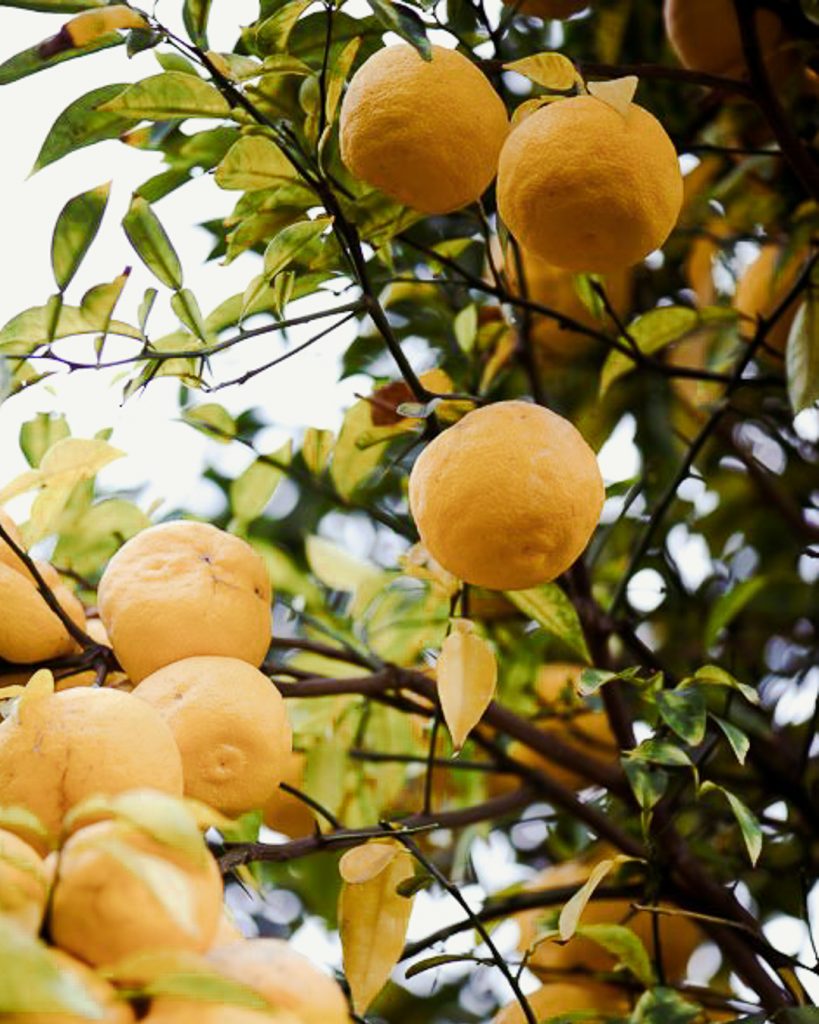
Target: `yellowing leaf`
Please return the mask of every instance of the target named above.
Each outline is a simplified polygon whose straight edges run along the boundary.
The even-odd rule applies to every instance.
[[[615,859],[604,859],[595,866],[586,882],[563,907],[559,916],[558,929],[561,940],[567,940],[572,937],[578,925],[580,918],[594,891],[616,863]]]
[[[266,137],[255,135],[247,135],[240,138],[227,152],[215,170],[215,180],[220,187],[227,190],[253,191],[273,187],[295,177],[295,170],[281,149]]]
[[[514,127],[546,104],[548,98],[543,96],[527,100],[517,106],[512,115],[511,122]]]
[[[306,541],[306,554],[311,570],[318,579],[333,590],[353,591],[362,583],[381,574],[376,567],[352,557],[335,544],[318,536],[309,536]]]
[[[309,427],[305,432],[301,450],[303,460],[308,469],[315,474],[320,474],[326,466],[330,456],[335,438],[332,431]]]
[[[553,52],[542,52],[505,64],[503,69],[514,71],[548,90],[565,92],[573,89],[576,84],[582,80],[571,60],[559,53]]]
[[[339,861],[339,872],[343,880],[348,883],[358,884],[370,881],[386,868],[395,857],[400,847],[393,841],[378,842],[374,840],[348,850]]]
[[[381,460],[388,441],[401,434],[417,429],[419,421],[403,418],[388,426],[374,426],[370,403],[362,399],[355,403],[346,414],[334,449],[330,470],[330,475],[339,495],[346,499],[368,478]]]
[[[97,110],[129,117],[134,120],[163,120],[171,118],[196,117],[227,117],[231,111],[228,103],[216,88],[196,76],[177,71],[171,71],[152,76],[130,86],[117,96],[100,106]]]
[[[398,894],[398,887],[414,876],[411,854],[393,840],[393,854],[380,872],[360,883],[343,882],[339,904],[339,923],[342,946],[344,971],[350,986],[354,1010],[359,1014],[364,1013],[388,979],[402,952],[412,907],[412,899]]]
[[[478,723],[494,695],[497,681],[497,665],[493,649],[487,641],[473,632],[472,624],[467,620],[453,620],[453,631],[444,641],[436,667],[438,694],[445,720],[452,738],[453,746],[459,751],[473,727]]]
[[[635,94],[638,83],[638,77],[631,75],[609,81],[597,82],[589,82],[586,87],[591,95],[612,107],[625,117]]]
[[[115,5],[101,9],[84,11],[66,23],[63,27],[67,43],[74,47],[82,47],[116,29],[149,28],[148,24],[142,16],[125,5]]]

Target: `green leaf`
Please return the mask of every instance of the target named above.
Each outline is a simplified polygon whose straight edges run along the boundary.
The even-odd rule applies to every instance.
[[[725,735],[729,742],[739,763],[744,765],[750,746],[750,741],[746,734],[740,729],[731,723],[712,713],[710,716],[718,725]]]
[[[331,126],[334,122],[344,85],[354,62],[362,41],[361,36],[356,36],[346,44],[329,66],[325,89],[325,115],[327,126]]]
[[[77,150],[100,141],[116,138],[132,125],[130,119],[120,115],[97,110],[99,106],[119,95],[127,87],[126,83],[102,86],[87,93],[70,104],[58,117],[52,126],[42,146],[32,169],[33,173]]]
[[[163,284],[178,291],[182,286],[182,269],[177,255],[167,235],[158,218],[148,203],[142,197],[134,196],[122,223],[127,237],[142,260]]]
[[[283,446],[267,458],[260,458],[255,461],[238,477],[230,485],[229,492],[231,507],[236,518],[247,523],[261,515],[286,472],[273,463],[278,463],[284,466],[290,463],[292,444],[289,440]]]
[[[376,427],[372,424],[371,405],[363,399],[353,404],[345,415],[330,465],[330,476],[339,495],[346,500],[365,482],[382,459],[388,442],[401,434],[412,432],[416,428],[412,421],[403,420],[393,426]]]
[[[630,336],[644,355],[652,355],[690,332],[698,326],[699,318],[696,311],[687,307],[667,306],[653,309],[639,316],[628,325],[627,329]],[[603,365],[600,381],[600,395],[602,396],[614,382],[637,366],[632,358],[619,350],[612,350]],[[624,345],[629,346],[627,339],[620,338]]]
[[[183,421],[218,441],[226,444],[236,437],[238,432],[235,420],[225,408],[217,403],[204,403],[183,411]]]
[[[102,323],[89,321],[83,311],[77,307],[64,306],[60,309],[56,327],[51,332],[51,308],[48,305],[29,309],[17,315],[0,329],[0,353],[5,352],[20,354],[29,352],[48,341],[50,337],[55,339],[97,332],[102,329]],[[141,340],[142,335],[139,329],[119,321],[113,320],[108,325],[108,332]]]
[[[161,120],[194,117],[220,118],[230,116],[230,106],[219,91],[213,86],[198,77],[182,72],[170,71],[151,76],[126,88],[123,92],[98,107],[101,111],[118,114],[136,120]]]
[[[638,804],[645,811],[651,810],[665,793],[669,780],[668,774],[663,768],[650,768],[645,762],[627,757],[621,759],[622,766]]]
[[[61,414],[38,413],[33,420],[25,422],[21,427],[19,437],[20,446],[28,462],[33,468],[37,468],[46,452],[60,439],[70,436],[70,430],[65,417]]]
[[[369,5],[377,20],[389,31],[394,32],[415,48],[422,58],[428,61],[432,59],[432,52],[424,24],[418,14],[412,7],[389,0],[368,0]]]
[[[577,928],[577,935],[591,940],[616,957],[619,963],[626,967],[643,985],[652,986],[656,980],[648,953],[642,942],[632,929],[626,926],[614,924],[592,924]]]
[[[458,312],[453,321],[453,328],[456,339],[461,350],[466,353],[471,352],[477,336],[478,326],[478,314],[477,305],[472,303]]]
[[[85,319],[90,323],[94,324],[103,337],[107,334],[110,326],[113,312],[125,286],[129,275],[129,271],[120,275],[112,281],[91,288],[83,296],[80,309]]]
[[[0,85],[4,85],[67,61],[125,43],[124,37],[116,32],[109,32],[80,47],[71,47],[70,42],[63,46],[59,43],[60,37],[56,36],[35,45],[13,56],[0,65]]]
[[[704,738],[706,726],[706,704],[704,696],[700,690],[691,686],[680,689],[659,691],[656,696],[656,704],[663,720],[675,733],[692,746],[698,746]]]
[[[706,647],[710,647],[714,645],[720,633],[767,584],[767,579],[763,576],[756,576],[738,583],[730,590],[720,596],[711,607],[705,627],[704,640]]]
[[[274,187],[286,181],[292,181],[296,176],[295,169],[281,149],[268,138],[260,135],[243,135],[228,151],[216,169],[215,178],[217,185],[226,190],[254,191]]]
[[[657,987],[642,994],[629,1020],[631,1024],[688,1024],[701,1016],[702,1012],[700,1006],[685,999],[682,994],[673,989],[661,987]]]
[[[150,287],[145,290],[143,298],[138,309],[138,321],[142,332],[144,333],[146,329],[148,319],[158,294],[157,289]]]
[[[197,337],[201,339],[206,339],[206,330],[198,301],[190,289],[182,288],[171,297],[171,306],[183,324]]]
[[[74,276],[97,233],[106,208],[110,192],[110,182],[73,197],[65,204],[58,218],[53,234],[51,252],[52,265],[56,282],[60,291],[64,291]]]
[[[311,4],[314,0],[290,0],[271,16],[263,21],[256,30],[256,44],[261,55],[276,54],[287,50],[287,43],[291,32],[300,16]]]
[[[819,400],[819,275],[814,268],[811,286],[808,291],[806,301],[799,307],[790,330],[786,350],[786,367],[789,398],[794,414],[811,407]]]
[[[314,220],[300,221],[284,228],[269,242],[264,255],[264,274],[271,278],[286,268],[303,248],[322,234],[333,221],[328,217],[319,217]]]
[[[710,781],[704,781],[698,793],[702,794],[715,791],[720,792],[728,801],[740,828],[752,866],[755,866],[761,852],[763,839],[761,827],[755,815],[747,805],[734,794],[725,788]]]
[[[688,755],[679,747],[670,741],[650,738],[643,741],[628,754],[628,758],[671,767],[688,767],[692,763]]]
[[[0,958],[6,967],[0,974],[0,1002],[4,1015],[50,1014],[100,1020],[105,1019],[106,1009],[97,1000],[97,996],[87,989],[77,974],[67,968],[52,955],[48,947],[4,915],[0,915]]]
[[[532,589],[505,592],[505,596],[525,614],[536,621],[545,631],[558,638],[587,664],[592,662],[577,612],[569,599],[556,583],[547,583]]]
[[[730,688],[739,691],[749,703],[759,704],[759,697],[756,691],[752,687],[737,680],[725,670],[715,665],[706,665],[697,670],[694,674],[693,679],[706,683]]]
[[[329,460],[335,438],[332,431],[309,427],[305,432],[301,449],[302,459],[310,472],[317,475],[323,472]]]
[[[186,30],[192,42],[196,45],[205,50],[209,49],[207,34],[207,24],[212,0],[185,0],[183,7],[183,22]]]
[[[588,669],[583,669],[580,680],[579,687],[580,693],[584,696],[589,696],[598,692],[602,686],[614,679],[618,679],[617,674],[606,670]]]
[[[314,576],[329,589],[352,592],[363,583],[384,577],[381,571],[371,564],[359,560],[351,555],[335,544],[321,537],[313,535],[306,538],[305,549],[308,564]]]

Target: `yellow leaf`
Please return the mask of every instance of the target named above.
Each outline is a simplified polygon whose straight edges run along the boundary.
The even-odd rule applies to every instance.
[[[517,339],[515,330],[507,325],[503,329],[496,341],[492,353],[483,370],[480,385],[480,391],[485,392],[500,370],[508,363],[515,353],[517,346]]]
[[[386,868],[396,855],[400,847],[393,841],[378,842],[372,841],[350,849],[343,855],[339,862],[339,872],[343,880],[348,883],[358,884],[369,881]]]
[[[593,869],[588,879],[585,883],[563,907],[559,916],[558,927],[560,939],[566,941],[574,935],[582,914],[592,895],[598,886],[613,868],[632,859],[626,856],[619,855],[613,858],[601,860]]]
[[[565,92],[571,90],[582,80],[571,60],[559,53],[553,52],[542,52],[505,64],[503,69],[514,71],[548,90]]]
[[[326,466],[332,450],[334,439],[333,431],[308,427],[305,433],[301,450],[303,459],[308,469],[315,474],[320,474]]]
[[[474,633],[472,624],[467,620],[453,620],[453,630],[444,641],[436,667],[438,693],[445,720],[452,738],[453,746],[459,751],[473,727],[478,723],[494,695],[497,681],[497,665],[493,649],[486,640]]]
[[[230,148],[215,170],[215,181],[222,189],[231,190],[252,191],[274,187],[294,178],[295,172],[292,165],[279,147],[268,138],[258,135],[244,135]]]
[[[124,452],[99,439],[63,438],[55,443],[44,456],[40,465],[40,470],[46,482],[50,478],[66,473],[77,473],[86,479],[94,475],[107,464],[123,456]]]
[[[412,857],[397,841],[392,841],[393,855],[378,874],[360,883],[343,882],[339,904],[339,921],[345,975],[350,986],[354,1010],[359,1014],[364,1013],[388,979],[402,952],[412,907],[412,899],[399,894],[397,888],[414,875]]]
[[[63,31],[67,36],[72,47],[77,48],[85,46],[116,29],[145,29],[150,27],[143,17],[125,5],[115,5],[100,9],[84,11],[68,21],[63,27]]]
[[[632,101],[639,81],[636,76],[631,75],[609,81],[597,82],[589,82],[587,86],[588,90],[591,95],[612,107],[625,117]]]
[[[520,123],[543,106],[548,102],[547,97],[539,97],[527,100],[517,106],[512,115],[511,120],[512,125],[515,126]]]
[[[339,495],[345,499],[351,497],[359,485],[365,481],[380,462],[385,452],[387,443],[395,437],[418,429],[421,420],[399,419],[397,423],[387,426],[374,426],[371,403],[363,399],[353,404],[346,414],[334,449],[330,470],[330,476]]]
[[[320,581],[333,590],[352,591],[364,582],[380,574],[380,569],[352,557],[335,544],[317,536],[309,536],[305,545],[307,560],[312,572]]]

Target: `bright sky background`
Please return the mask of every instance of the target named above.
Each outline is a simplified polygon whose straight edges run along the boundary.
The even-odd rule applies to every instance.
[[[51,233],[58,213],[68,198],[111,179],[114,183],[103,228],[70,289],[67,302],[77,305],[86,288],[110,280],[128,264],[134,269],[117,314],[132,319],[145,287],[157,284],[130,247],[119,225],[135,187],[162,168],[160,155],[131,150],[113,140],[79,151],[27,178],[49,126],[71,101],[100,84],[141,79],[160,70],[150,52],[128,60],[124,48],[114,48],[0,88],[0,101],[7,144],[0,167],[0,326],[25,308],[43,304],[54,289],[49,260]],[[214,506],[214,494],[200,476],[206,460],[230,475],[238,474],[250,458],[236,446],[216,445],[177,420],[177,383],[158,381],[121,407],[121,387],[109,372],[58,376],[0,405],[0,487],[27,468],[17,443],[20,424],[41,410],[64,412],[75,436],[88,437],[103,427],[114,426],[112,442],[128,454],[103,472],[101,482],[107,488],[143,487],[139,502],[145,509],[156,500],[160,516],[181,504],[207,515]],[[344,327],[335,335],[246,385],[213,396],[235,413],[254,404],[263,408],[270,421],[290,432],[309,425],[335,428],[356,392],[369,389],[365,377],[337,383],[339,355],[352,336]],[[259,268],[259,257],[246,253],[228,267],[202,263],[212,240],[196,223],[229,212],[238,194],[222,192],[204,175],[155,206],[182,259],[186,283],[199,298],[205,314],[225,298],[242,290]],[[57,31],[63,18],[3,9],[0,61]],[[237,25],[250,23],[257,13],[257,0],[225,0],[213,4],[210,31],[212,49],[232,49]],[[638,471],[632,424],[625,420],[600,456],[606,481],[625,479]],[[478,848],[477,865],[485,891],[493,891],[521,877],[510,851],[494,842]],[[692,588],[708,572],[709,554],[701,539],[677,532],[673,553]],[[413,922],[413,938],[450,919],[451,907],[421,892]],[[222,363],[224,375],[233,374],[284,349],[280,340],[270,334],[250,350],[250,364],[242,351]],[[767,926],[773,938],[810,960],[804,925],[784,918]],[[313,924],[299,935],[299,944],[313,955],[337,961],[337,945]],[[647,611],[662,599],[653,569],[637,575],[629,595]],[[154,336],[177,327],[176,317],[157,303],[150,326]],[[174,28],[181,5],[174,0],[159,0],[156,12]],[[706,948],[698,957],[696,974],[704,979],[714,963]],[[807,434],[816,432],[818,416],[804,413],[799,422]],[[268,440],[273,449],[284,437],[275,429]],[[303,303],[288,307],[289,316],[305,311]],[[293,331],[292,344],[307,337],[306,332]],[[819,911],[817,889],[813,892],[814,915]],[[515,936],[500,936],[508,949]],[[804,692],[796,720],[804,716]],[[480,902],[481,888],[467,894]],[[467,948],[458,939],[451,950]],[[703,485],[699,500],[709,501]]]

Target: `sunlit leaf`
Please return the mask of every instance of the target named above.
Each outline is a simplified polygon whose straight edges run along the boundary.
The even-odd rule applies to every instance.
[[[638,78],[633,75],[607,81],[589,82],[587,86],[589,94],[607,104],[625,117],[631,104],[638,85]]]
[[[393,840],[393,854],[386,861],[380,871],[360,882],[343,882],[339,903],[339,924],[342,946],[344,971],[351,990],[353,1006],[357,1013],[363,1014],[388,979],[402,952],[412,907],[412,900],[399,894],[398,887],[414,875],[412,856],[397,842]]]
[[[813,406],[819,399],[819,273],[814,269],[812,276],[814,283],[808,292],[806,300],[798,309],[789,334],[786,351],[786,365],[789,397],[792,409],[796,413]]]
[[[59,215],[53,234],[51,250],[52,265],[57,285],[61,291],[65,289],[75,274],[98,231],[107,203],[110,192],[110,182],[76,196],[67,202]]]
[[[34,172],[58,160],[69,153],[99,141],[116,138],[131,125],[131,120],[118,115],[97,110],[100,105],[114,98],[126,88],[126,83],[101,86],[87,93],[71,103],[59,116],[52,126],[40,150],[33,168]]]
[[[541,52],[504,64],[504,70],[514,71],[547,90],[558,92],[566,92],[574,89],[577,84],[582,81],[573,63],[561,53],[553,52]]]
[[[577,935],[591,940],[611,954],[641,982],[648,987],[655,983],[655,976],[648,953],[643,943],[632,928],[615,924],[590,924],[577,928]]]
[[[330,589],[345,591],[353,591],[363,582],[381,576],[381,572],[373,565],[360,561],[349,554],[337,545],[319,536],[311,536],[306,539],[305,550],[308,562],[314,575]]]
[[[188,288],[182,288],[172,296],[171,301],[172,308],[182,323],[198,338],[205,339],[207,332],[198,302],[194,294]]]
[[[546,631],[559,639],[586,663],[590,663],[591,659],[578,615],[570,600],[556,583],[547,583],[535,588],[505,592],[508,599],[525,614],[532,618]]]
[[[71,435],[65,416],[59,414],[37,413],[34,419],[23,423],[20,429],[19,440],[21,449],[30,465],[34,468],[39,467],[41,461],[46,452],[58,441]]]
[[[473,625],[466,619],[453,620],[453,630],[444,642],[436,664],[437,691],[444,717],[456,751],[460,750],[472,729],[479,722],[495,693],[497,682],[497,663],[493,648],[487,641],[475,633]]]
[[[160,221],[148,203],[141,197],[133,196],[128,212],[123,219],[123,228],[135,250],[146,265],[164,285],[177,290],[182,287],[182,269],[177,255]]]
[[[558,931],[561,940],[566,941],[574,935],[582,915],[595,890],[616,864],[614,859],[604,859],[595,865],[586,881],[582,886],[564,905],[561,910],[558,921]]]
[[[699,1005],[686,999],[681,993],[671,988],[656,987],[641,995],[629,1019],[629,1024],[688,1024],[702,1017],[702,1011]]]
[[[728,740],[739,764],[744,764],[750,747],[750,741],[747,735],[740,729],[731,723],[716,715],[711,714],[712,720],[716,722]]]
[[[305,433],[301,449],[302,457],[308,469],[315,474],[320,474],[325,468],[328,462],[333,448],[334,436],[333,431],[308,427]]]
[[[163,120],[171,118],[204,117],[227,117],[231,111],[228,103],[216,88],[203,80],[185,73],[171,71],[154,75],[128,87],[116,97],[100,105],[99,110],[128,117],[134,120]]]
[[[217,403],[204,403],[184,411],[183,418],[188,423],[214,439],[223,443],[229,443],[237,434],[237,427],[234,419],[226,409]]]
[[[759,704],[759,696],[754,688],[735,679],[730,673],[716,665],[706,665],[697,670],[694,674],[693,679],[706,683],[735,689],[741,693],[749,703]]]
[[[280,148],[267,137],[259,135],[243,135],[228,151],[215,170],[215,181],[222,189],[249,191],[271,188],[285,181],[294,179],[296,173],[294,167]]]
[[[676,306],[663,306],[651,310],[639,316],[627,325],[628,334],[643,355],[652,355],[660,351],[672,342],[681,338],[696,328],[699,323],[699,317],[696,311],[688,307]],[[611,350],[605,362],[600,377],[600,391],[601,397],[617,379],[636,367],[635,361],[629,356],[618,350]],[[630,343],[624,338],[620,338],[623,344],[627,349]]]
[[[288,440],[283,446],[269,456],[256,459],[231,484],[229,490],[231,506],[234,514],[239,520],[247,522],[261,515],[285,474],[281,466],[285,466],[290,462],[292,443]]]
[[[256,31],[256,43],[261,54],[275,54],[282,51],[286,51],[289,36],[296,22],[304,11],[310,6],[313,0],[291,0],[279,8],[273,15],[261,22]]]
[[[264,272],[270,278],[284,270],[296,257],[302,249],[325,232],[331,222],[330,217],[320,217],[313,220],[300,221],[284,228],[269,242],[264,255]]]

